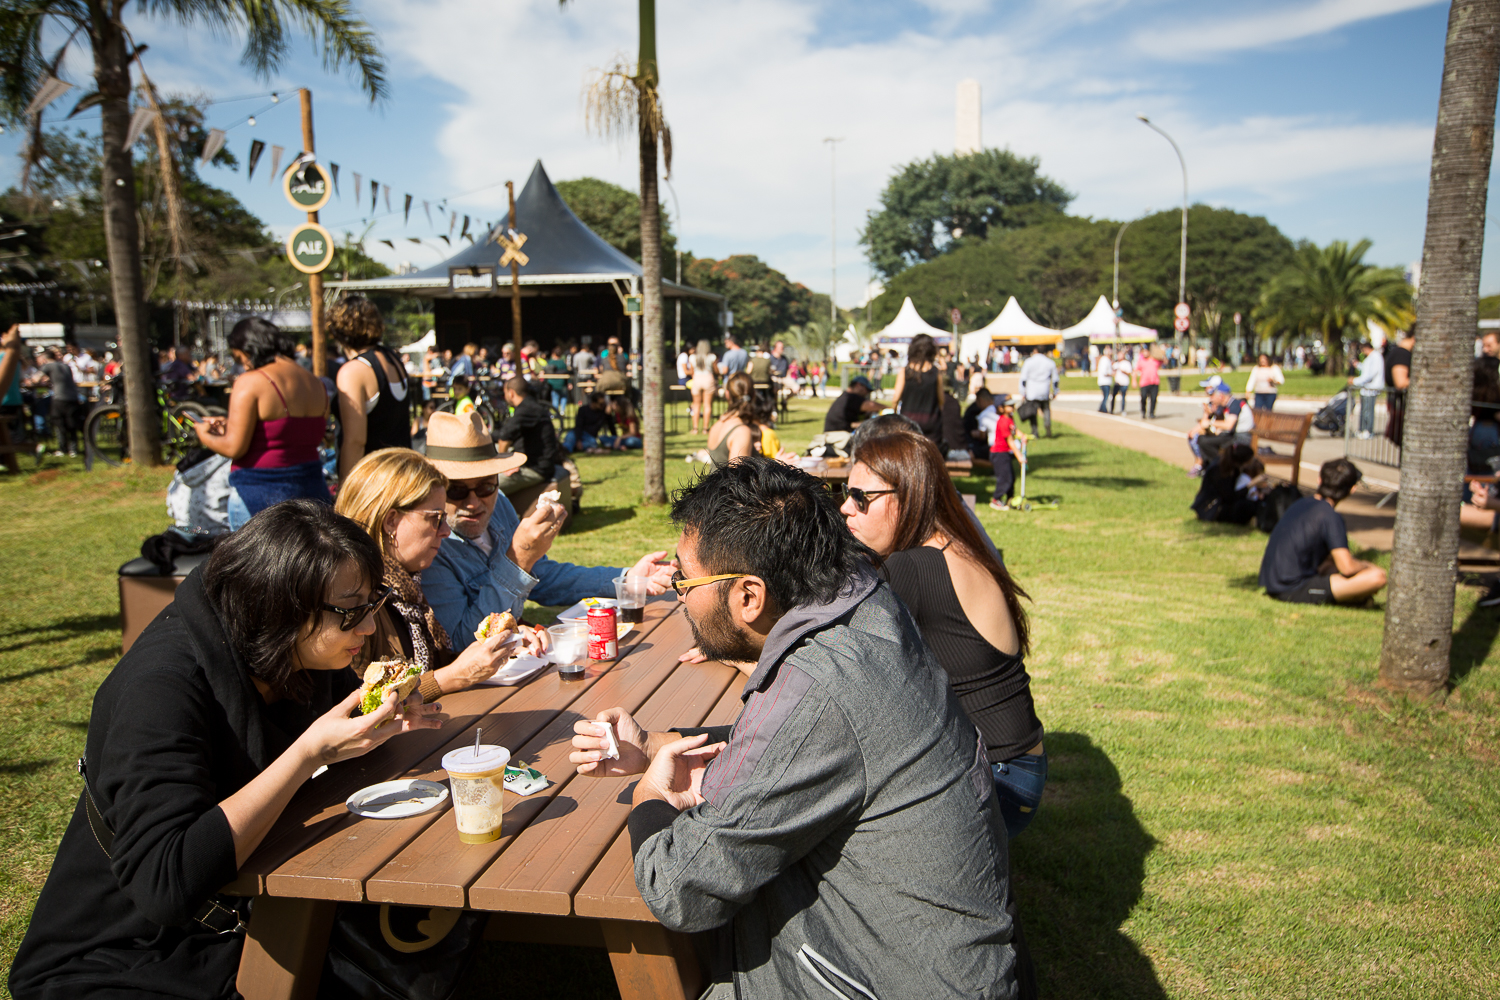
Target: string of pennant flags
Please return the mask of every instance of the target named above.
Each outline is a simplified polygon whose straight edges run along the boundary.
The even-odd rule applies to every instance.
[[[448,208],[447,198],[420,200],[429,228],[439,229],[442,221],[434,222],[432,207],[437,206],[439,219],[447,215],[447,233],[438,232],[435,236],[451,247],[455,238],[475,242],[470,228],[481,220]],[[26,110],[26,115],[36,115],[75,86],[49,74],[39,86]],[[157,117],[156,109],[144,105],[135,108],[132,112],[123,149],[131,149]],[[375,214],[383,198],[386,215],[396,214],[391,201],[391,186],[369,178],[369,214]],[[199,160],[206,166],[226,145],[228,136],[225,129],[210,128]],[[268,146],[264,140],[252,139],[247,158],[247,181],[251,180]],[[273,183],[282,173],[281,162],[287,151],[286,147],[269,143],[271,157],[268,183]],[[351,171],[356,208],[361,206],[365,178],[361,173]],[[335,196],[342,200],[339,163],[327,161]],[[405,192],[401,212],[404,225],[409,225],[412,208],[417,199]],[[315,158],[313,153],[301,152],[286,169],[292,169]],[[486,221],[481,232],[491,232],[494,224]],[[394,248],[394,242],[388,238],[377,241]],[[421,245],[421,238],[405,237],[410,242]],[[245,120],[253,126],[255,119],[253,115]]]

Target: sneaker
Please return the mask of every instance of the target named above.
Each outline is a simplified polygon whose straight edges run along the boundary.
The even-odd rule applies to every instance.
[[[1202,476],[1203,470],[1202,465],[1195,465],[1189,469],[1187,474],[1188,478],[1198,478]]]
[[[1479,607],[1491,607],[1500,606],[1500,579],[1490,584],[1486,591],[1479,599],[1477,603]]]
[[[1358,440],[1367,440],[1372,438],[1372,432],[1363,432],[1363,431],[1358,434]]]
[[[1010,508],[1007,501],[992,499],[989,504],[990,509],[998,511],[1008,511]]]

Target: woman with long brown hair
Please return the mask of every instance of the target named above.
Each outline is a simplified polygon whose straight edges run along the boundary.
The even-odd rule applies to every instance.
[[[752,377],[743,371],[729,376],[725,384],[728,406],[725,413],[709,428],[707,455],[715,467],[721,467],[733,459],[752,454],[766,454],[768,445],[770,457],[775,457],[779,448],[779,438],[772,442],[767,439],[775,433],[770,427],[770,414],[755,391]]]
[[[935,444],[941,442],[942,432],[941,413],[944,395],[948,388],[944,373],[936,364],[937,348],[934,339],[928,334],[917,334],[908,347],[907,365],[897,372],[892,406],[901,414],[916,423],[926,437]]]
[[[1020,599],[1027,596],[986,546],[952,485],[942,456],[934,444],[911,433],[894,433],[864,441],[855,453],[841,510],[852,533],[879,557],[884,578],[910,610],[926,642],[947,671],[956,694],[984,741],[1008,834],[1013,838],[1027,826],[1040,803],[1047,769],[1042,726],[1035,713],[1024,658],[1029,648],[1029,626]]]

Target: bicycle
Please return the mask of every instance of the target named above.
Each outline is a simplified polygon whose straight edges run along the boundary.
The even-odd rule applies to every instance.
[[[88,413],[84,426],[85,455],[96,455],[108,465],[119,467],[130,461],[128,412],[122,398],[119,403],[99,403]],[[161,418],[160,440],[163,460],[174,465],[191,450],[201,446],[194,427],[197,421],[210,417],[210,408],[200,403],[189,401],[175,403],[170,400],[165,387],[159,383],[156,388],[156,405]]]

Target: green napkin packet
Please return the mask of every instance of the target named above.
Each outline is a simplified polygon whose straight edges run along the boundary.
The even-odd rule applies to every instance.
[[[539,771],[533,768],[506,765],[503,786],[509,791],[522,797],[544,789],[549,785],[548,779]]]

